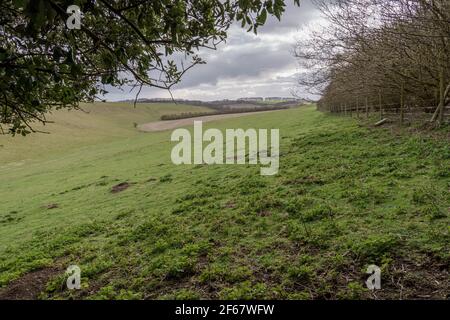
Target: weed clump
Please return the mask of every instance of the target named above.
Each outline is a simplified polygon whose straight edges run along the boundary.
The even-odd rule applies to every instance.
[[[394,237],[389,235],[371,235],[366,239],[352,244],[351,247],[352,252],[356,255],[357,258],[374,263],[378,261],[382,261],[384,257],[391,255],[398,244],[398,240]]]

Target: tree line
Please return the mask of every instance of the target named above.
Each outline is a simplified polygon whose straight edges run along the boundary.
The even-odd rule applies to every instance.
[[[172,120],[191,118],[204,116],[219,115],[228,114],[251,113],[270,111],[285,110],[290,108],[287,106],[272,106],[268,106],[256,107],[232,107],[228,108],[218,107],[213,109],[216,109],[212,111],[200,112],[185,112],[178,114],[172,114],[162,115],[160,119],[163,121]]]
[[[309,36],[298,43],[295,49],[295,56],[299,59],[301,66],[307,70],[300,78],[299,84],[322,96],[317,106],[321,110],[335,112],[388,112],[397,111],[401,122],[405,122],[405,114],[417,112],[428,114],[427,119],[436,124],[442,124],[445,120],[446,107],[450,101],[450,0],[313,0],[326,18],[326,24],[321,28],[310,31]]]

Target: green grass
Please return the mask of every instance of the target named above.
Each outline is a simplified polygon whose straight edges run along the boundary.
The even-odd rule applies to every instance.
[[[258,166],[174,166],[170,160],[170,131],[155,133],[137,133],[129,122],[147,122],[128,114],[123,119],[119,111],[111,122],[109,113],[101,116],[106,122],[99,122],[105,137],[97,139],[88,130],[75,142],[61,129],[57,135],[40,138],[42,147],[26,150],[23,157],[19,153],[33,143],[22,140],[5,146],[8,165],[0,167],[0,285],[4,286],[32,270],[58,265],[64,270],[70,263],[80,265],[82,272],[82,290],[73,292],[63,290],[64,272],[49,281],[40,298],[159,299],[195,299],[199,298],[244,299],[258,298],[287,299],[335,298],[344,299],[372,297],[364,287],[366,265],[376,264],[382,267],[382,290],[377,297],[414,297],[432,292],[434,297],[444,298],[449,291],[448,274],[450,259],[449,189],[450,155],[448,141],[361,127],[352,119],[322,114],[309,107],[203,124],[207,128],[279,128],[281,137],[280,173],[273,177],[260,176]],[[131,187],[121,193],[110,194],[111,187],[122,182],[129,182]],[[59,142],[47,155],[44,149],[51,145],[46,139]],[[69,117],[68,124],[80,125]],[[57,204],[57,208],[47,209],[49,204]],[[67,139],[69,147],[62,146]]]
[[[76,148],[117,140],[122,137],[131,137],[136,135],[135,125],[160,120],[162,115],[185,112],[212,112],[210,108],[168,103],[138,103],[135,108],[131,103],[96,103],[94,104],[83,104],[79,107],[84,111],[66,110],[57,110],[48,116],[48,120],[54,122],[43,126],[38,123],[32,125],[34,129],[50,133],[51,134],[38,134],[22,137],[0,136],[0,154],[1,166],[9,162],[13,166],[54,154],[60,154]]]

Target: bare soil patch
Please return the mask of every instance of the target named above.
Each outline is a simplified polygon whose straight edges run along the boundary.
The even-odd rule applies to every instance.
[[[438,262],[430,257],[426,257],[423,261],[402,260],[395,263],[389,268],[389,273],[382,283],[382,288],[381,292],[373,292],[373,298],[380,299],[410,299],[421,300],[425,299],[438,300],[445,300],[450,298],[450,275],[448,265],[442,262]]]
[[[111,192],[112,193],[118,193],[123,191],[127,189],[131,186],[131,184],[127,182],[122,182],[112,187]]]
[[[46,285],[49,280],[55,276],[64,271],[54,267],[49,267],[27,273],[20,278],[13,281],[5,288],[0,290],[0,300],[33,300],[37,299],[40,293],[44,290]]]

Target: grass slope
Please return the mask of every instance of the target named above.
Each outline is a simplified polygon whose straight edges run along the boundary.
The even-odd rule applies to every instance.
[[[135,109],[131,103],[97,103],[93,104],[81,104],[82,111],[75,111],[59,110],[52,113],[47,119],[54,122],[44,126],[37,124],[32,125],[34,129],[52,133],[48,134],[38,134],[22,137],[0,136],[0,154],[1,166],[8,162],[12,165],[20,165],[24,162],[31,161],[36,158],[38,159],[50,154],[65,152],[76,148],[115,140],[121,137],[129,137],[137,134],[134,125],[160,120],[161,116],[175,113],[188,112],[209,112],[214,110],[204,107],[197,107],[188,105],[165,103],[138,103]]]
[[[393,135],[386,130],[362,128],[352,119],[327,115],[308,107],[205,124],[205,127],[232,128],[280,128],[281,140],[280,174],[274,177],[261,177],[257,166],[173,166],[170,160],[170,132],[148,133],[129,133],[95,143],[87,136],[87,145],[35,159],[26,165],[0,168],[0,285],[5,286],[33,270],[58,267],[60,272],[53,275],[41,294],[41,298],[183,298],[273,298],[277,299],[346,298],[369,298],[374,296],[364,288],[365,268],[371,263],[382,267],[382,290],[375,293],[377,298],[444,298],[449,291],[449,172],[449,142],[408,135]],[[70,264],[80,265],[82,272],[82,290],[73,292],[64,290],[64,269]],[[127,190],[114,194],[110,192],[112,186],[125,181],[132,185]]]

